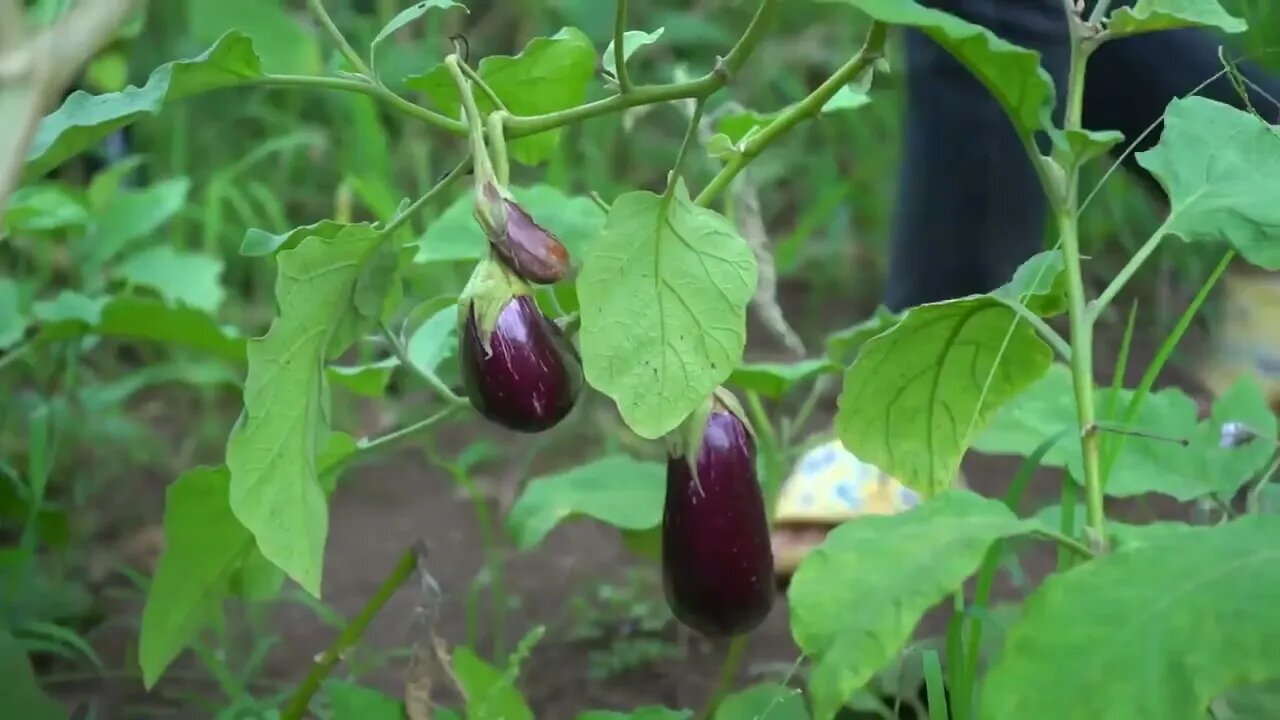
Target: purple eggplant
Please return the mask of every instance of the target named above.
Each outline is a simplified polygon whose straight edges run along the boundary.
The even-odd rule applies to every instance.
[[[482,416],[509,429],[529,433],[541,432],[559,423],[572,409],[581,391],[583,377],[580,356],[558,326],[543,315],[533,298],[523,292],[521,282],[495,261],[487,258],[479,265],[461,304],[459,322],[460,363],[464,389],[471,404]]]
[[[769,526],[761,487],[757,479],[755,438],[731,395],[719,390],[704,409],[692,415],[676,436],[669,453],[662,537],[664,592],[676,619],[707,637],[735,636],[751,631],[764,621],[774,604],[775,582]]]
[[[525,281],[541,284],[554,284],[567,276],[572,265],[568,251],[555,235],[541,226],[509,194],[494,183],[485,183],[475,207],[475,217],[487,236],[490,246],[506,265]]]

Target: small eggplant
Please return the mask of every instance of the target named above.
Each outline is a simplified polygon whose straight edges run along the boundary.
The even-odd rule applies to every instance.
[[[571,267],[570,254],[554,234],[542,227],[504,190],[495,183],[483,183],[481,187],[474,213],[475,217],[487,236],[490,246],[506,265],[525,281],[541,284],[554,284],[567,276]]]
[[[529,433],[541,432],[558,424],[573,408],[581,391],[583,377],[580,356],[556,324],[544,316],[522,282],[500,263],[490,258],[481,261],[459,303],[459,352],[464,389],[471,404],[482,416],[511,430]]]
[[[741,635],[761,625],[774,604],[775,582],[769,526],[761,487],[757,479],[755,437],[732,395],[721,389],[671,437],[667,470],[662,539],[663,576],[666,599],[678,621],[709,637]]]

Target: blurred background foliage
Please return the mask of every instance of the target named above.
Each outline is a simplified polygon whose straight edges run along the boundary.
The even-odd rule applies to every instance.
[[[239,252],[248,229],[277,233],[328,218],[344,221],[388,218],[402,198],[419,196],[456,162],[462,142],[353,95],[296,89],[240,88],[195,97],[129,127],[96,150],[21,188],[0,215],[0,354],[0,444],[0,617],[46,670],[60,661],[91,668],[102,663],[84,635],[107,622],[136,628],[136,616],[110,618],[101,584],[133,555],[154,556],[155,539],[136,530],[154,526],[163,505],[162,485],[196,462],[218,458],[238,407],[239,371],[181,349],[97,338],[24,345],[25,316],[47,324],[75,315],[100,292],[122,289],[187,305],[248,336],[262,334],[273,315],[274,263]],[[902,76],[895,70],[880,83],[871,105],[856,112],[832,113],[800,126],[751,165],[777,266],[783,307],[806,341],[867,318],[878,303],[899,158]],[[79,87],[96,94],[142,84],[160,64],[197,55],[232,28],[251,36],[268,72],[314,75],[337,67],[337,56],[300,0],[169,0],[149,3],[85,70]],[[589,120],[568,129],[548,164],[513,168],[513,183],[556,202],[594,192],[607,200],[632,188],[661,189],[686,127],[687,116],[672,104]],[[611,38],[614,5],[603,0],[469,1],[470,12],[437,12],[400,30],[380,46],[376,67],[392,89],[429,104],[403,80],[434,67],[451,48],[450,35],[464,34],[473,66],[487,55],[518,54],[529,39],[576,26],[602,51]],[[866,28],[855,10],[839,4],[793,2],[728,91],[717,98],[767,113],[802,97],[856,50]],[[634,82],[659,83],[706,70],[730,47],[756,7],[751,0],[631,0],[630,28],[664,33],[629,63]],[[1095,289],[1156,226],[1162,209],[1144,189],[1121,173],[1110,179],[1083,222],[1083,240]],[[1168,242],[1144,269],[1134,294],[1143,306],[1142,332],[1161,338],[1220,255],[1217,248]],[[1280,71],[1280,6],[1269,0],[1224,0],[1224,6],[1249,20],[1251,29],[1232,49]],[[407,5],[399,0],[328,0],[325,6],[356,48],[366,48],[383,25]],[[423,299],[460,290],[473,262],[444,254],[438,261],[414,265],[405,293]],[[437,248],[456,232],[473,232],[469,211],[450,196],[429,211],[440,222],[414,226]],[[27,8],[33,22],[50,23],[69,5],[68,0],[33,0]],[[706,182],[713,167],[698,156],[687,166],[691,187]],[[1085,175],[1088,188],[1107,168],[1099,162]],[[134,572],[124,591],[128,598],[146,578]],[[608,92],[596,81],[591,98]]]

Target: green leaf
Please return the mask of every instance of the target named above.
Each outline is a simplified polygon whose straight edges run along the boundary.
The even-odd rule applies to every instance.
[[[96,96],[80,91],[72,93],[57,110],[41,122],[28,152],[26,172],[28,176],[42,175],[68,158],[94,146],[112,132],[147,115],[157,115],[166,104],[200,93],[242,84],[262,76],[262,67],[251,40],[244,34],[233,31],[224,35],[207,51],[194,59],[171,62],[154,69],[143,88],[129,87],[120,92]]]
[[[536,37],[515,57],[497,55],[485,57],[477,68],[480,75],[508,109],[516,115],[538,115],[566,109],[582,104],[595,69],[596,51],[589,38],[578,29],[567,27],[551,38]],[[458,89],[447,70],[441,65],[422,75],[405,78],[406,85],[429,95],[447,116],[456,117],[460,114]],[[551,156],[563,132],[563,128],[556,128],[539,134],[510,141],[509,150],[512,159],[527,165],[539,165]],[[482,112],[489,112],[495,109],[483,93],[477,93],[476,100]]]
[[[809,720],[810,716],[803,697],[799,690],[775,683],[763,683],[727,696],[715,712],[714,720]]]
[[[1038,53],[1012,44],[998,37],[989,30],[942,11],[924,7],[913,0],[827,0],[851,5],[877,20],[892,25],[916,28],[939,44],[964,64],[987,89],[1011,118],[1018,133],[1025,138],[1044,128],[1050,127],[1049,112],[1055,100],[1052,79],[1040,65]]]
[[[1107,153],[1116,145],[1124,141],[1124,135],[1117,131],[1097,131],[1072,128],[1057,135],[1061,149],[1066,153],[1065,157],[1058,158],[1064,167],[1070,164],[1081,166]]]
[[[191,5],[186,12],[188,36],[196,43],[212,43],[228,31],[244,32],[260,52],[262,70],[273,73],[311,75],[320,73],[322,69],[320,45],[313,29],[314,24],[305,22],[305,15],[293,11],[284,0],[219,0],[215,2],[198,2]]]
[[[51,300],[37,301],[32,304],[32,316],[41,323],[66,323],[79,324],[91,327],[98,325],[102,320],[103,310],[108,301],[108,297],[91,297],[73,290],[66,290],[61,292]]]
[[[0,697],[3,697],[6,713],[12,713],[12,717],[24,720],[65,720],[68,716],[62,706],[47,695],[41,688],[22,644],[6,629],[0,627]]]
[[[728,384],[769,397],[779,398],[791,392],[797,385],[822,375],[839,371],[839,367],[824,358],[811,358],[792,363],[749,363],[733,371],[728,380]]]
[[[992,720],[1036,718],[1040,720],[1160,718],[1164,720],[1202,720],[1209,702],[1221,693],[1247,683],[1280,678],[1280,662],[1272,639],[1280,633],[1280,618],[1273,600],[1280,595],[1280,518],[1255,516],[1228,523],[1168,534],[1163,540],[1122,548],[1047,580],[1025,603],[1022,616],[1009,631],[1004,651],[984,682],[981,718]],[[1088,662],[1071,662],[1065,658],[1087,658]]]
[[[1249,113],[1199,96],[1171,101],[1165,113],[1163,134],[1157,146],[1136,156],[1139,164],[1154,175],[1168,196],[1171,208],[1162,228],[1189,241],[1212,241],[1224,239],[1251,263],[1270,270],[1280,269],[1280,208],[1271,189],[1280,185],[1280,130]]]
[[[1184,501],[1214,493],[1232,494],[1267,463],[1279,428],[1255,379],[1243,377],[1214,402],[1212,418],[1198,424],[1196,402],[1174,387],[1149,394],[1129,429],[1153,436],[1125,436],[1106,486],[1107,495],[1122,497],[1158,492]],[[986,453],[1027,455],[1045,438],[1078,423],[1070,369],[1057,363],[1041,380],[1000,410],[983,433],[973,442],[973,449]],[[1042,460],[1044,466],[1066,467],[1074,478],[1083,478],[1080,440],[1068,439],[1055,445]],[[1223,422],[1243,422],[1263,437],[1242,448],[1218,447]],[[1095,392],[1095,404],[1100,414],[1111,402],[1111,389]],[[1115,407],[1126,408],[1132,397],[1132,391],[1122,390]],[[1110,436],[1106,442],[1119,442],[1119,436]],[[1184,447],[1177,442],[1185,440],[1190,443]]]
[[[393,311],[402,295],[398,272],[400,264],[397,249],[393,243],[381,242],[363,264],[355,285],[352,297],[354,311],[361,318],[375,325]]]
[[[558,524],[575,517],[585,516],[626,531],[642,531],[657,527],[661,520],[665,490],[665,466],[659,463],[640,461],[625,455],[611,455],[557,474],[533,479],[509,512],[507,524],[518,549],[526,551],[538,545]]]
[[[80,296],[69,300],[59,296],[53,303],[57,310],[48,307],[39,336],[42,342],[70,338],[91,333],[107,336],[146,340],[185,346],[234,363],[243,363],[246,359],[246,341],[227,328],[220,327],[207,313],[191,308],[174,308],[157,299],[125,296],[117,296],[95,300]]]
[[[852,362],[858,352],[866,342],[896,326],[902,320],[903,314],[891,312],[885,306],[881,305],[875,309],[872,316],[848,328],[835,332],[828,336],[826,343],[827,355],[830,360],[837,365],[846,366]]]
[[[394,358],[390,358],[376,362],[355,366],[329,366],[328,371],[329,379],[353,392],[366,397],[381,397],[385,395],[386,389],[395,368],[399,366],[399,361]]]
[[[1053,311],[1061,304],[1054,291],[1061,264],[1052,264],[1041,254],[1024,264],[1009,283],[990,294],[914,307],[894,327],[866,341],[845,376],[835,422],[837,434],[847,448],[865,462],[875,465],[926,497],[952,486],[967,446],[1001,405],[1018,395],[1050,369],[1053,352],[1027,323],[1008,306],[1026,294],[1028,308]]]
[[[799,566],[788,592],[793,636],[801,649],[816,660],[809,681],[814,720],[830,720],[842,704],[895,657],[910,638],[922,616],[976,571],[994,541],[1026,533],[1040,526],[1016,517],[1002,502],[951,489],[902,514],[860,517],[837,527]]]
[[[657,42],[664,32],[664,28],[660,27],[653,32],[637,31],[626,31],[623,36],[623,56],[624,62],[630,58],[641,47]],[[614,41],[611,40],[601,58],[605,72],[616,78],[617,74],[616,58]]]
[[[17,282],[8,278],[0,278],[0,351],[7,350],[21,341],[24,337],[30,321],[27,314],[28,310],[26,301],[21,288]]]
[[[467,720],[533,720],[533,714],[511,680],[501,672],[482,660],[468,646],[456,647],[453,654],[453,669],[467,700]]]
[[[423,372],[434,373],[443,362],[457,354],[457,323],[458,313],[455,305],[451,304],[437,311],[413,331],[407,344],[408,356],[412,363]]]
[[[202,254],[177,250],[168,245],[159,245],[129,257],[115,269],[114,276],[128,283],[153,289],[169,304],[176,307],[184,305],[198,309],[210,314],[216,314],[226,296],[220,280],[225,266],[221,259]]]
[[[297,227],[280,234],[272,234],[260,229],[252,228],[246,232],[239,251],[242,256],[257,257],[273,254],[278,250],[296,247],[299,242],[308,237],[321,237],[332,238],[348,226],[348,224],[329,220],[322,220],[310,225]]]
[[[724,217],[692,203],[682,182],[678,184],[664,217],[661,197],[643,190],[620,195],[611,207],[604,230],[590,248],[577,282],[581,311],[580,339],[586,380],[598,390],[614,399],[626,424],[641,437],[655,440],[675,428],[741,363],[745,341],[746,307],[757,286],[757,267],[753,252]]]
[[[370,66],[375,78],[379,75],[377,68],[377,54],[378,48],[382,41],[409,23],[420,18],[433,9],[448,9],[456,7],[469,13],[469,9],[464,5],[453,0],[421,0],[402,11],[390,20],[377,34],[370,44]]]
[[[328,680],[325,685],[331,704],[331,720],[404,720],[407,716],[403,702],[375,690],[352,683],[338,680]]]
[[[1229,33],[1241,33],[1248,29],[1247,23],[1225,11],[1217,0],[1138,0],[1132,7],[1120,6],[1110,13],[1106,24],[1107,36],[1116,38],[1144,33],[1192,27],[1214,27]]]
[[[332,238],[312,237],[280,255],[276,294],[279,314],[265,336],[249,341],[244,416],[229,438],[226,460],[231,472],[231,506],[238,519],[253,532],[261,552],[312,595],[319,596],[328,514],[317,471],[318,441],[328,429],[328,394],[323,369],[325,362],[340,353],[356,338],[358,326],[350,300],[363,266],[381,242],[381,236],[367,225],[351,225]]]
[[[167,489],[164,521],[165,545],[148,592],[142,617],[139,656],[145,687],[152,688],[165,669],[188,644],[211,615],[220,611],[231,575],[253,548],[252,535],[234,516],[228,503],[230,476],[225,467],[197,467],[187,472]]]
[[[17,188],[10,196],[0,216],[0,233],[39,232],[83,227],[91,221],[83,200],[66,187],[53,184],[39,184]]]
[[[537,222],[558,237],[575,260],[579,260],[591,241],[597,236],[605,222],[605,213],[589,198],[566,195],[552,185],[540,185],[510,188],[515,198]],[[488,243],[474,216],[474,189],[462,194],[429,225],[419,241],[415,262],[422,263],[469,261],[478,260],[488,254]]]
[[[120,188],[109,194],[92,210],[93,224],[86,238],[87,247],[84,254],[88,262],[95,265],[106,263],[134,242],[152,235],[177,214],[186,203],[191,184],[189,179],[181,177],[162,181],[141,189]]]
[[[575,720],[688,720],[693,717],[693,712],[688,710],[674,710],[657,706],[644,706],[629,712],[601,711],[589,711],[578,715]]]

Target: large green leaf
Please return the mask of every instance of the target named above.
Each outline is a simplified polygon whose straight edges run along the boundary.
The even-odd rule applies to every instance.
[[[140,189],[118,187],[96,200],[92,210],[93,222],[85,239],[85,247],[80,254],[89,263],[95,266],[107,262],[138,241],[153,234],[176,215],[186,203],[191,183],[187,177],[168,179]]]
[[[511,510],[507,523],[519,549],[527,550],[539,544],[554,527],[569,518],[580,516],[590,517],[623,530],[639,531],[653,528],[660,524],[665,493],[665,468],[662,464],[642,461],[623,455],[612,455],[557,474],[532,480]]]
[[[197,467],[187,472],[167,488],[164,526],[166,547],[157,566],[142,615],[139,656],[145,686],[150,690],[166,668],[205,623],[219,611],[231,576],[253,549],[252,535],[234,516],[228,503],[230,476],[225,467]]]
[[[1124,437],[1105,490],[1109,495],[1120,497],[1157,492],[1184,501],[1214,493],[1231,494],[1262,468],[1271,456],[1277,434],[1277,421],[1255,379],[1245,376],[1214,402],[1211,418],[1198,423],[1196,402],[1174,387],[1152,393],[1147,397],[1129,429],[1145,435]],[[1064,365],[1057,365],[1022,395],[1000,409],[984,432],[973,442],[973,449],[986,453],[1028,455],[1046,438],[1078,423],[1070,371]],[[1046,466],[1066,467],[1075,479],[1083,478],[1080,441],[1073,438],[1057,443],[1041,461]],[[1263,437],[1239,449],[1220,447],[1221,425],[1226,422],[1242,422]],[[1095,403],[1099,414],[1113,403],[1111,390],[1096,392]],[[1122,390],[1114,403],[1120,413],[1132,399],[1132,391]],[[1105,442],[1120,442],[1119,435],[1106,436]]]
[[[775,398],[784,396],[798,385],[825,374],[837,372],[840,368],[825,358],[811,358],[792,363],[748,363],[734,370],[727,381],[729,385],[756,392],[762,395]]]
[[[1009,305],[1023,298],[1027,307],[1048,314],[1059,310],[1061,294],[1056,280],[1062,265],[1043,253],[1025,263],[1010,282],[991,294],[913,307],[894,327],[866,341],[845,377],[835,424],[838,436],[852,453],[900,479],[905,485],[927,496],[952,486],[964,451],[1000,406],[1026,389],[1050,368],[1053,353],[1032,328]]]
[[[1033,531],[1039,524],[1018,519],[1004,504],[964,491],[953,490],[937,495],[916,508],[898,515],[861,517],[837,527],[799,566],[788,592],[793,636],[801,649],[816,661],[809,682],[814,720],[830,720],[841,705],[896,656],[909,639],[923,614],[956,588],[978,568],[991,545],[997,540]]]
[[[1107,24],[1107,34],[1111,37],[1122,37],[1136,34],[1200,26],[1214,27],[1229,33],[1243,33],[1248,27],[1247,23],[1224,10],[1217,0],[1139,0],[1131,6],[1119,6],[1110,14]]]
[[[231,506],[237,517],[253,533],[263,554],[313,595],[319,596],[328,514],[317,471],[317,446],[328,430],[328,390],[323,369],[326,362],[353,342],[358,326],[352,298],[361,270],[380,244],[381,236],[367,225],[352,225],[330,238],[318,236],[306,239],[297,248],[280,253],[276,297],[279,314],[265,336],[249,341],[244,414],[227,443],[227,463],[231,472]]]
[[[68,188],[61,185],[49,183],[45,184],[34,184],[18,188],[10,195],[0,214],[0,234],[22,232],[39,232],[82,227],[90,222],[88,210],[83,200]]]
[[[582,321],[580,335],[585,377],[592,386],[614,399],[625,422],[639,435],[653,440],[672,430],[740,365],[746,337],[746,307],[757,286],[757,269],[754,254],[722,215],[694,205],[680,182],[664,215],[662,197],[644,190],[623,194],[614,201],[603,232],[590,247],[577,282]]]
[[[852,5],[872,17],[888,24],[916,28],[931,38],[959,60],[981,81],[1010,117],[1020,135],[1027,137],[1049,126],[1049,111],[1054,101],[1054,91],[1051,77],[1040,65],[1038,53],[1012,44],[998,37],[989,30],[942,11],[924,7],[913,0],[826,0]]]
[[[1121,549],[1047,580],[1026,602],[1021,617],[1009,631],[1005,648],[983,684],[981,717],[985,720],[1050,720],[1159,718],[1163,720],[1201,720],[1211,699],[1235,687],[1280,677],[1280,656],[1274,651],[1280,623],[1275,601],[1280,595],[1280,518],[1255,516],[1217,526],[1194,528]]]
[[[309,75],[317,74],[322,70],[320,47],[313,24],[305,22],[305,15],[293,11],[281,0],[218,0],[214,2],[196,2],[189,5],[186,12],[188,36],[197,43],[213,43],[224,33],[231,31],[242,32],[250,38],[260,57],[263,70],[275,73]]]
[[[235,363],[244,363],[246,356],[246,341],[234,334],[233,330],[219,326],[208,314],[192,308],[172,307],[157,299],[121,295],[95,300],[80,297],[66,300],[59,296],[42,319],[39,338],[43,341],[63,339],[90,334],[146,340],[189,347]]]
[[[7,716],[24,720],[65,720],[68,716],[63,707],[44,693],[40,687],[23,645],[5,628],[0,628],[0,696],[3,700]]]
[[[468,647],[462,646],[455,649],[453,655],[453,670],[467,699],[467,720],[533,720],[534,716],[510,677],[483,661]]]
[[[331,703],[331,720],[406,720],[407,716],[403,701],[384,694],[376,690],[353,683],[337,680],[330,680],[324,684]]]
[[[797,689],[774,683],[763,683],[727,696],[715,712],[714,720],[810,720],[810,716],[803,697]]]
[[[0,277],[0,351],[6,350],[12,347],[22,340],[30,321],[28,314],[27,302],[23,295],[23,291],[19,283],[9,278]]]
[[[262,75],[262,66],[249,37],[237,31],[231,31],[221,37],[210,49],[193,59],[176,61],[160,66],[151,73],[146,84],[141,88],[130,86],[119,92],[96,96],[80,91],[73,92],[57,110],[41,122],[28,152],[26,173],[33,176],[43,174],[68,158],[93,146],[112,132],[145,116],[158,114],[166,104],[203,92],[243,84]]]
[[[154,289],[168,304],[175,306],[187,305],[210,314],[216,314],[226,296],[220,280],[225,265],[221,259],[200,253],[180,251],[168,245],[159,245],[129,257],[115,269],[114,275],[125,282]]]
[[[590,240],[598,235],[605,222],[605,213],[588,198],[567,195],[553,186],[540,184],[510,188],[515,198],[536,221],[560,239],[575,261],[579,262]],[[476,261],[488,253],[488,242],[474,218],[474,189],[461,195],[430,223],[419,241],[415,261],[420,263]]]
[[[539,115],[577,106],[585,100],[587,89],[595,69],[596,51],[589,38],[577,29],[566,27],[551,38],[536,37],[515,57],[497,55],[485,57],[477,68],[480,75],[508,109],[516,115]],[[457,117],[461,111],[457,86],[446,68],[438,66],[424,74],[405,78],[409,87],[427,93],[448,116]],[[550,157],[564,129],[557,128],[509,142],[511,158],[527,165],[538,165]],[[491,112],[494,108],[484,93],[477,93],[476,100],[482,112]]]
[[[1225,239],[1251,263],[1272,270],[1280,269],[1280,204],[1275,203],[1274,188],[1280,185],[1280,127],[1269,125],[1252,114],[1212,100],[1193,96],[1172,101],[1166,110],[1163,133],[1157,146],[1137,155],[1138,162],[1155,176],[1169,197],[1170,212],[1162,228],[1189,241],[1210,241]]]
[[[902,313],[892,312],[882,305],[877,307],[871,316],[853,326],[831,333],[826,340],[826,355],[832,362],[845,367],[851,363],[866,342],[875,337],[884,333],[898,324],[903,317]]]

